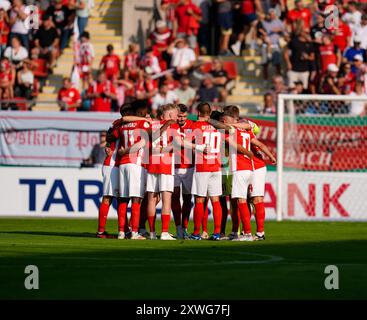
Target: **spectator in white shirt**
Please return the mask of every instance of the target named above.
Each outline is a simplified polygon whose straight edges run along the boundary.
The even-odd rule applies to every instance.
[[[348,12],[343,15],[342,18],[349,26],[353,33],[354,32],[355,32],[357,27],[360,25],[362,13],[357,9],[357,5],[356,2],[350,2],[348,5]]]
[[[167,85],[166,84],[162,84],[159,89],[159,92],[153,97],[152,104],[152,116],[153,114],[155,118],[156,117],[158,108],[163,105],[172,103],[176,103],[178,102],[178,98],[174,91],[169,90]]]
[[[21,41],[19,37],[18,36],[14,36],[11,40],[11,45],[5,49],[4,54],[5,57],[8,58],[10,62],[14,65],[17,70],[21,67],[23,61],[28,58],[28,52],[26,48],[21,45]]]
[[[361,21],[360,25],[356,27],[356,32],[355,30],[354,38],[357,37],[362,40],[361,41],[360,47],[364,49],[367,49],[367,14],[364,14],[361,19]]]
[[[175,92],[178,98],[179,103],[181,103],[185,105],[190,108],[194,102],[195,101],[196,93],[195,88],[194,90],[191,86],[190,88],[190,82],[189,78],[185,77],[182,77],[180,81],[180,87],[175,90]]]
[[[354,116],[362,116],[367,115],[367,103],[364,101],[352,101],[349,113]],[[354,92],[350,93],[351,96],[361,96],[365,94],[364,89],[364,83],[361,81],[356,81]]]
[[[175,68],[177,75],[187,75],[188,71],[193,67],[196,60],[196,56],[194,50],[189,47],[186,39],[182,38],[178,38],[170,45],[167,51],[172,56],[171,63],[171,67]]]
[[[23,4],[23,0],[14,0],[12,8],[10,12],[10,24],[11,28],[10,33],[10,39],[15,36],[19,37],[23,46],[28,50],[29,48],[29,43],[28,30],[25,23],[23,22],[27,19],[28,15],[25,12],[25,7]]]

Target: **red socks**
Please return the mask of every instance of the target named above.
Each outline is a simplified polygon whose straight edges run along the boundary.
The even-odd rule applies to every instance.
[[[131,210],[131,220],[130,220],[133,233],[134,232],[138,232],[139,227],[140,211],[140,204],[138,203],[132,203]]]
[[[110,205],[105,203],[101,202],[99,209],[99,221],[98,232],[103,232],[105,231],[105,227],[109,210]]]
[[[256,213],[255,218],[256,216],[257,232],[264,232],[265,211],[265,207],[263,202],[261,202],[256,204],[255,205]]]
[[[204,212],[202,218],[202,226],[203,232],[208,232],[207,226],[208,222],[208,204],[206,201],[206,205],[203,206],[205,207]]]
[[[222,210],[221,206],[220,201],[216,201],[212,203],[213,208],[214,226],[214,234],[220,233],[221,225],[222,214]]]
[[[117,212],[118,214],[118,225],[119,231],[127,232],[126,231],[127,223],[127,207],[128,203],[123,201],[119,201],[118,204]]]
[[[169,228],[170,218],[170,214],[161,214],[162,224],[162,232],[168,232]]]
[[[200,234],[200,229],[204,214],[204,203],[197,203],[199,202],[195,203],[194,212],[194,232],[193,232],[195,235]]]
[[[238,203],[238,207],[240,214],[240,215],[244,230],[245,233],[251,233],[251,224],[250,219],[251,221],[251,215],[246,202],[244,203]]]
[[[146,217],[148,218],[148,221],[150,232],[155,232],[155,222],[156,216],[154,215],[155,216],[150,216]]]

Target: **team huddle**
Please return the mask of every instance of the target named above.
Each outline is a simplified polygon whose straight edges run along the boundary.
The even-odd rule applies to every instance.
[[[259,130],[255,123],[239,117],[239,108],[235,106],[224,107],[223,112],[212,111],[209,103],[200,103],[197,107],[198,121],[187,120],[188,110],[185,105],[167,104],[160,107],[156,119],[149,118],[146,100],[137,100],[133,103],[123,105],[120,110],[121,118],[113,123],[107,134],[106,158],[102,169],[103,177],[103,196],[99,211],[99,224],[96,236],[100,238],[110,237],[105,228],[108,212],[113,199],[117,197],[118,229],[118,239],[144,240],[149,239],[154,240],[158,239],[155,227],[157,204],[162,200],[160,240],[188,239],[193,240],[209,239],[214,240],[249,241],[265,239],[264,226],[265,214],[264,201],[266,167],[262,152],[275,164],[276,160],[268,148],[254,136]],[[210,238],[207,227],[209,200],[212,205],[214,229]],[[192,207],[192,196],[194,196],[194,205],[193,216],[194,230],[190,235],[187,228]],[[176,237],[168,232],[172,212],[176,227]],[[227,237],[225,231],[229,211],[232,219],[232,231]],[[257,230],[253,237],[251,229],[251,211],[256,218]],[[131,215],[128,221],[127,210],[131,200]],[[145,230],[148,221],[149,233]],[[242,231],[238,231],[242,222]],[[228,207],[227,199],[231,199]]]

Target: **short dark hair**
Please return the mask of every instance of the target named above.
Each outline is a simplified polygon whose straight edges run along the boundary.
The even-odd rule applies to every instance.
[[[207,102],[202,102],[198,104],[197,109],[199,116],[209,116],[211,113],[211,107],[209,103]]]
[[[180,113],[184,113],[188,112],[188,107],[186,105],[182,104],[178,104],[177,106]]]
[[[112,44],[108,44],[107,47],[107,51],[113,51],[114,49],[113,45]]]
[[[121,116],[131,115],[135,112],[133,112],[133,108],[131,104],[129,103],[124,103],[120,108],[120,112]]]
[[[224,114],[223,112],[217,111],[216,110],[212,112],[210,116],[211,119],[218,121],[220,121],[222,117]]]
[[[85,31],[80,35],[81,39],[83,37],[89,39],[90,39],[90,36],[89,32]]]

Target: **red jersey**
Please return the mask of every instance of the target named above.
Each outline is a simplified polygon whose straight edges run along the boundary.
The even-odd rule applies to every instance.
[[[231,153],[230,156],[231,172],[241,171],[248,170],[253,171],[253,162],[249,157],[234,150],[232,146],[230,146]],[[247,131],[247,130],[239,128],[235,130],[235,137],[237,144],[243,146],[246,150],[250,151],[251,147],[251,140],[255,137],[252,131]]]
[[[75,88],[71,87],[73,88],[65,89],[67,88],[61,88],[59,91],[58,96],[58,100],[62,101],[68,105],[69,106],[74,105],[72,104],[80,103],[81,101],[81,97],[79,91]],[[74,107],[72,108],[68,108],[67,111],[76,111],[76,108]]]
[[[175,153],[175,168],[183,169],[192,168],[194,165],[194,161],[193,152],[191,149],[185,148],[182,145],[180,151],[177,150]],[[187,139],[191,142],[192,131],[192,127],[194,123],[194,122],[190,120],[186,120],[185,124],[182,127],[178,126],[177,130],[177,134],[183,139]]]
[[[150,35],[150,39],[153,43],[154,46],[160,51],[162,51],[166,49],[172,41],[172,32],[170,31],[171,30],[167,28],[162,32],[153,31]]]
[[[0,45],[6,45],[8,41],[9,29],[10,31],[8,24],[3,20],[1,21],[0,22],[0,34],[1,32],[0,41]]]
[[[256,170],[262,168],[266,166],[265,162],[259,148],[257,146],[253,145],[251,145],[251,151],[252,151],[254,155],[253,156],[253,162],[254,170]]]
[[[154,137],[155,136],[153,133],[153,140],[150,147],[149,163],[147,167],[148,172],[154,174],[159,174],[174,175],[174,161],[173,152],[168,152],[155,154],[153,151],[155,148],[162,147],[164,148],[172,144],[175,133],[177,129],[177,124],[171,126],[160,136],[158,138]],[[152,125],[152,133],[156,132],[163,126],[166,121],[162,120],[163,121],[154,121]]]
[[[119,138],[119,150],[122,146],[125,149],[129,148],[133,145],[139,142],[144,137],[144,133],[150,126],[147,121],[141,120],[142,121],[137,121],[124,124],[120,127],[117,134]],[[122,157],[118,156],[117,160],[115,165],[117,166],[125,164],[135,164],[141,166],[143,166],[144,148],[142,148],[138,151],[133,153],[129,153],[122,156]]]
[[[167,14],[166,19],[169,21],[174,21],[175,17],[175,8],[179,2],[181,0],[162,0],[161,5],[168,5],[169,7],[167,11]]]
[[[242,0],[241,12],[242,14],[247,15],[254,14],[256,12],[255,5],[255,1],[253,0],[244,0],[243,2]]]
[[[337,23],[337,28],[336,28],[332,30],[334,34],[333,41],[333,42],[343,53],[346,48],[347,48],[349,44],[348,42],[348,38],[350,38],[352,34],[350,27],[346,23],[341,20]]]
[[[124,65],[125,69],[129,70],[130,69],[135,69],[139,67],[140,63],[140,55],[137,53],[128,53],[125,58],[125,62]]]
[[[195,143],[199,145],[205,144],[210,147],[209,153],[204,153],[199,151],[195,151],[195,168],[196,172],[216,172],[221,170],[221,163],[220,156],[222,141],[222,137],[220,132],[206,121],[198,121],[193,123],[192,128],[195,139]]]
[[[336,46],[332,43],[328,45],[320,45],[319,47],[319,51],[321,62],[321,71],[323,72],[327,71],[327,68],[329,64],[336,64],[337,62],[337,57],[336,53],[337,51]]]
[[[121,61],[118,55],[114,54],[110,55],[108,54],[104,56],[101,61],[101,65],[106,73],[107,78],[109,78],[114,77],[119,75]]]
[[[102,95],[101,97],[95,98],[92,99],[91,107],[90,111],[103,112],[111,112],[111,99]],[[88,93],[97,93],[102,94],[108,92],[115,94],[117,93],[115,88],[110,81],[107,81],[103,83],[94,82],[92,85],[90,85],[88,89]]]
[[[109,148],[111,149],[112,153],[111,155],[107,155],[103,164],[105,166],[112,166],[112,167],[116,165],[116,160],[118,155],[116,146],[120,143],[119,142],[117,139],[115,142],[111,142]],[[118,138],[119,128],[114,128],[113,132],[112,130],[112,135]]]
[[[298,20],[303,20],[304,24],[304,29],[310,30],[311,22],[311,18],[312,16],[310,10],[306,8],[304,8],[301,10],[293,9],[288,12],[288,16],[287,16],[289,23],[293,24],[294,23]]]
[[[177,32],[180,33],[184,33],[188,35],[197,34],[197,32],[200,26],[196,19],[187,13],[188,10],[191,9],[195,15],[201,15],[201,9],[194,4],[193,3],[190,3],[186,4],[181,4],[176,7],[175,12],[175,16],[177,20],[177,26],[178,24]]]

